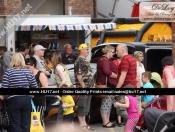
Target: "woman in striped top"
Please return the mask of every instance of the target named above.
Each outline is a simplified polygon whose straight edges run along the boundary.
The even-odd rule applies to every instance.
[[[34,76],[30,70],[26,68],[25,63],[23,56],[19,53],[15,53],[12,57],[12,59],[10,63],[10,69],[9,69],[5,72],[4,77],[2,81],[2,85],[1,88],[37,88],[37,84]],[[13,132],[30,132],[30,128],[31,110],[31,96],[29,95],[9,95],[8,98],[8,112],[11,125]]]

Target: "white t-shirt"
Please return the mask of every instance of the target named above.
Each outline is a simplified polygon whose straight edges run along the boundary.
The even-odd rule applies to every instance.
[[[137,60],[137,72],[139,76],[139,82],[140,86],[138,85],[136,86],[140,87],[138,88],[143,87],[142,77],[142,73],[145,72],[145,69],[143,64],[141,62],[141,66],[139,66],[139,62]]]
[[[46,71],[46,67],[44,61],[39,58],[38,56],[34,55],[33,58],[34,56],[37,61],[36,69],[40,70],[41,71]]]

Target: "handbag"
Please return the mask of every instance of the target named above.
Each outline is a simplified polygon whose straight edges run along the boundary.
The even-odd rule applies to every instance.
[[[10,123],[8,114],[6,105],[5,101],[2,101],[2,106],[0,110],[0,128],[2,128],[6,129],[10,128]]]
[[[33,100],[31,100],[32,110],[33,108],[34,112],[31,112],[31,119],[30,132],[45,132],[45,131],[41,124],[40,117],[40,112],[36,112],[35,106],[34,105]]]
[[[96,83],[95,86],[95,88],[107,88],[107,76],[106,78],[106,84],[104,85],[99,84],[101,83]],[[99,98],[106,98],[108,96],[106,95],[93,95],[94,97]]]

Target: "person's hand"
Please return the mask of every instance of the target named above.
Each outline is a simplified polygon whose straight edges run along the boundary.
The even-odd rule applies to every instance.
[[[50,74],[50,72],[48,71],[46,71],[44,72],[46,76],[49,76]]]
[[[119,102],[115,102],[115,105],[118,106],[119,106],[120,103]]]
[[[2,95],[0,95],[0,100],[4,100],[4,96]]]
[[[59,95],[55,95],[54,97],[59,99],[60,101],[61,99],[61,97]]]
[[[113,95],[110,97],[113,99],[115,99],[115,96]]]
[[[66,104],[64,102],[62,105],[63,108],[66,108]]]
[[[126,101],[123,99],[123,98],[119,101],[123,103]]]
[[[1,78],[0,76],[0,81],[4,80],[3,79],[3,75]]]
[[[82,88],[85,88],[85,84],[83,82]]]

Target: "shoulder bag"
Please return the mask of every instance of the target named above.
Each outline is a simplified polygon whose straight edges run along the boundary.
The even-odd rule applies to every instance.
[[[95,88],[107,88],[107,75],[106,77],[106,81],[105,85],[99,84],[101,83],[96,83],[95,86]],[[106,98],[108,96],[106,95],[94,95],[94,97],[99,98]]]
[[[7,109],[6,102],[4,101],[2,101],[2,105],[3,104],[1,109],[0,110],[0,128],[9,129],[10,127],[10,123],[8,114]]]
[[[41,124],[40,117],[40,112],[36,112],[36,109],[33,101],[31,99],[31,102],[32,108],[34,112],[31,112],[31,121],[30,128],[30,132],[45,132],[45,131]]]

